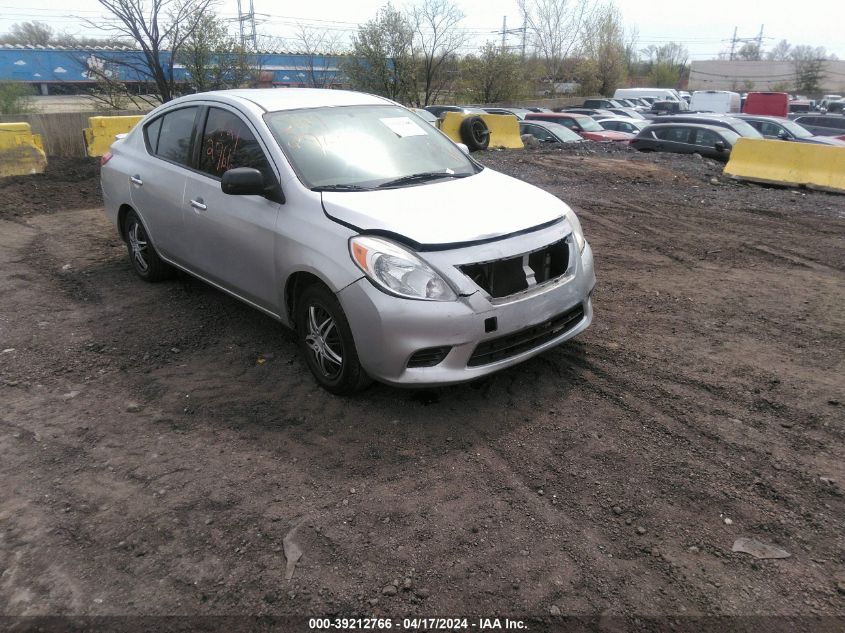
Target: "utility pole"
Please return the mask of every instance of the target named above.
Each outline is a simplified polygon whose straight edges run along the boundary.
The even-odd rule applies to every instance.
[[[731,40],[731,45],[730,56],[729,58],[732,62],[734,59],[735,49],[737,41],[737,27],[735,26],[734,32],[733,36]]]
[[[253,51],[257,51],[257,39],[254,7],[253,0],[248,0],[249,9],[247,13],[243,10],[242,3],[246,0],[238,0],[238,15],[239,31],[241,46],[245,49],[249,48]],[[249,42],[250,46],[246,46]]]
[[[501,51],[504,53],[506,49],[506,45],[507,27],[507,16],[503,16],[502,35]]]
[[[761,24],[760,30],[757,39],[757,47],[758,55],[762,60],[762,43],[763,37],[764,25]]]
[[[525,60],[526,52],[527,30],[527,26],[524,22],[522,29],[522,48],[521,57],[523,61]]]

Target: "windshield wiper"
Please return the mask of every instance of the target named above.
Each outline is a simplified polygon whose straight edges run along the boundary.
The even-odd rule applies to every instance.
[[[335,184],[331,185],[326,185],[314,187],[311,190],[315,192],[335,192],[358,191],[371,191],[372,188],[351,184]]]
[[[461,178],[473,175],[469,173],[453,173],[445,171],[439,172],[422,172],[401,177],[379,184],[377,188],[386,188],[408,184],[427,181],[442,178]]]

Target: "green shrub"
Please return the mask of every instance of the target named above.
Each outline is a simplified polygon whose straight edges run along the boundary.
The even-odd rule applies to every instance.
[[[22,114],[34,111],[34,105],[32,101],[33,91],[31,87],[22,83],[10,81],[0,82],[0,114]]]

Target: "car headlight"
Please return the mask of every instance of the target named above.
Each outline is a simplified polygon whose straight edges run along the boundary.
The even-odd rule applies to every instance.
[[[357,236],[350,240],[350,254],[356,265],[378,286],[390,294],[413,299],[436,301],[454,301],[458,297],[443,278],[409,250],[387,240],[369,236]]]
[[[586,242],[580,222],[576,215],[573,211],[569,210],[567,217],[572,228],[580,253],[583,253],[586,245]]]

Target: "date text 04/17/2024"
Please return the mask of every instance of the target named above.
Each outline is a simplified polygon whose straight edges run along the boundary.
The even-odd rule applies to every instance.
[[[388,630],[393,629],[413,631],[418,630],[427,631],[442,630],[446,631],[467,630],[528,630],[527,625],[521,620],[517,619],[493,617],[489,618],[445,618],[441,617],[423,618],[407,618],[399,619],[374,617],[372,618],[309,618],[308,625],[309,630]]]

